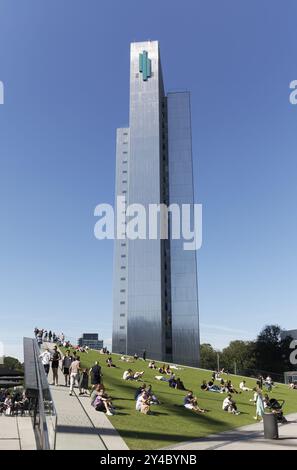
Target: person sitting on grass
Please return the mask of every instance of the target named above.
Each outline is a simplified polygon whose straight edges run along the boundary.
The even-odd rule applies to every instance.
[[[166,374],[165,364],[161,365],[163,366],[160,366],[159,370],[158,368],[159,373],[164,374]]]
[[[142,392],[146,390],[146,384],[144,383],[138,387],[135,391],[135,395],[134,396],[135,400],[137,400],[138,396],[142,394]]]
[[[198,402],[196,396],[195,398],[192,391],[189,391],[185,397],[184,400],[184,407],[188,409],[192,410],[196,412],[203,413],[205,412],[205,410],[199,407]]]
[[[200,390],[207,391],[208,391],[208,385],[206,381],[207,380],[203,380],[203,381],[200,387],[202,389]]]
[[[138,397],[136,402],[136,406],[135,407],[136,411],[139,411],[144,414],[149,414],[150,412],[150,403],[149,398],[146,392],[147,391],[143,391]]]
[[[232,398],[232,395],[229,393],[225,399],[223,401],[222,407],[223,411],[226,411],[233,414],[238,415],[241,413],[237,410],[237,407],[235,402]]]
[[[91,406],[94,406],[94,403],[95,399],[101,390],[105,391],[103,384],[97,384],[91,393],[90,398],[91,402]]]
[[[146,389],[146,393],[149,398],[150,404],[160,405],[161,403],[153,392],[152,390],[152,386],[150,384]]]
[[[207,383],[204,379],[200,387],[202,391],[207,391],[219,393],[223,393],[223,390],[221,386],[216,385],[211,381]]]
[[[137,380],[141,379],[144,373],[144,371],[139,371],[141,372],[135,372],[134,375],[134,380],[139,381]]]
[[[288,386],[289,389],[294,389],[292,390],[297,389],[297,383],[295,382],[291,382]]]
[[[233,393],[237,394],[239,393],[235,388],[232,383],[231,380],[228,380],[226,383],[225,387],[229,393]]]
[[[182,380],[178,377],[176,380],[176,384],[175,388],[178,390],[182,390],[186,391],[187,390],[184,385],[183,381],[180,381]]]
[[[167,375],[171,375],[171,370],[169,365],[169,363],[166,367],[165,371]]]
[[[115,414],[115,412],[111,399],[107,394],[105,391],[104,386],[100,384],[98,384],[95,389],[92,393],[91,398],[91,404],[96,410],[97,411],[102,412],[106,412],[106,414],[110,416]]]
[[[240,390],[245,391],[252,391],[252,389],[247,387],[246,385],[246,381],[244,379],[241,383],[240,381],[239,389],[240,387]]]
[[[157,369],[157,365],[156,367],[155,361],[150,361],[148,365],[149,368],[152,369]]]
[[[126,370],[123,374],[123,380],[134,380],[134,375],[132,370],[130,369]]]
[[[170,377],[168,381],[169,383],[169,387],[174,388],[176,388],[176,378],[174,373],[172,372],[170,375]]]
[[[117,367],[113,364],[112,357],[108,357],[106,360],[106,362],[108,367],[113,367],[113,368]]]

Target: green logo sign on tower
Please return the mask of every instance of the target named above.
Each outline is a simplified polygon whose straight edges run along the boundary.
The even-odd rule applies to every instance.
[[[143,53],[140,53],[139,56],[139,72],[143,74],[142,75],[143,81],[147,81],[147,79],[151,77],[151,61],[148,57],[148,55],[147,51],[143,51]]]

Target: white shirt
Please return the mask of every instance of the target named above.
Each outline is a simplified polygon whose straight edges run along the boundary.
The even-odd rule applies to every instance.
[[[126,380],[127,380],[128,377],[130,377],[130,372],[126,371],[125,371],[123,375],[123,379]]]
[[[45,351],[41,354],[40,355],[41,360],[42,358],[42,363],[43,365],[47,365],[49,364],[51,359],[51,355],[49,351]]]
[[[230,399],[227,397],[226,397],[223,402],[222,408],[223,410],[231,404]]]

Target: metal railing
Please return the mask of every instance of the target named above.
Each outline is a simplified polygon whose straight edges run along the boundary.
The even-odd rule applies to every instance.
[[[24,338],[24,355],[25,377],[25,386],[27,395],[31,402],[33,412],[32,419],[36,437],[38,448],[42,450],[54,450],[56,442],[57,415],[52,396],[44,369],[40,359],[40,351],[36,339]]]

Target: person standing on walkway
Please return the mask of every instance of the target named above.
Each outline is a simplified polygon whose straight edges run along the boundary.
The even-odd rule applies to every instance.
[[[48,348],[46,348],[44,352],[38,356],[41,358],[43,366],[45,371],[47,377],[48,375],[50,366],[51,356],[50,352]]]
[[[65,380],[65,387],[70,386],[70,382],[69,371],[72,361],[72,358],[68,349],[66,352],[66,354],[63,358],[62,363],[62,368]]]
[[[39,330],[37,334],[37,342],[40,349],[43,341],[43,334],[42,330]]]
[[[143,355],[143,360],[146,361],[146,351],[144,348]]]
[[[96,361],[94,366],[90,369],[91,379],[92,388],[93,388],[97,387],[95,386],[101,384],[102,373],[101,372],[101,367],[98,362],[99,361]]]
[[[56,344],[54,347],[54,351],[52,357],[52,365],[53,381],[52,385],[57,385],[58,387],[58,375],[59,361],[61,360],[61,356],[58,350]]]
[[[259,388],[256,392],[257,392],[256,407],[256,415],[253,419],[258,420],[258,417],[261,421],[263,419],[264,411],[264,404],[262,392]]]
[[[52,340],[52,334],[51,329],[48,334],[49,342],[53,341]]]
[[[79,379],[80,365],[80,358],[78,355],[75,360],[71,363],[69,370],[70,374],[70,386],[69,395],[72,396],[73,389],[75,384],[75,382],[79,383]]]

